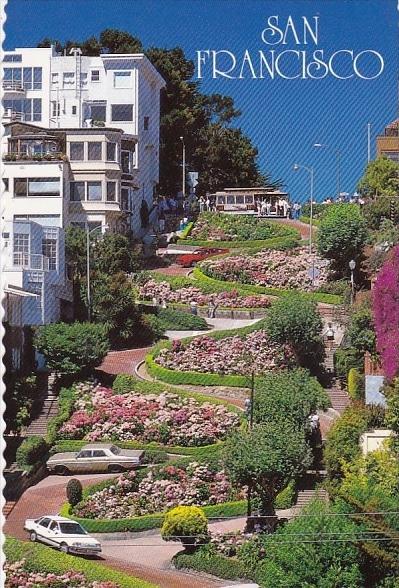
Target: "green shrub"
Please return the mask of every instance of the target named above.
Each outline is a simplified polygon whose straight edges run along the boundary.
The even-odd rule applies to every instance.
[[[15,538],[7,537],[4,546],[4,550],[7,561],[11,563],[18,561],[25,560],[26,567],[32,571],[52,573],[59,575],[72,570],[82,573],[89,582],[113,582],[120,588],[155,588],[155,585],[119,571],[114,570],[98,562],[69,555],[50,549],[46,546],[37,543],[33,544],[29,542],[21,541]]]
[[[68,481],[66,488],[66,493],[69,504],[73,507],[77,505],[82,499],[83,490],[81,482],[77,479],[73,478]]]
[[[181,570],[181,569],[194,570],[201,573],[208,574],[227,580],[236,580],[248,578],[248,575],[244,566],[241,562],[235,559],[225,557],[217,553],[213,546],[208,545],[202,547],[191,554],[184,553],[184,552],[176,554],[173,558],[172,561],[176,569]]]
[[[154,464],[163,463],[167,462],[169,458],[167,451],[157,450],[149,450],[145,450],[141,460],[141,464]]]
[[[346,382],[349,370],[353,368],[358,370],[362,370],[364,361],[363,357],[355,348],[349,347],[351,348],[339,348],[335,351],[334,358],[334,365],[336,376]]]
[[[105,324],[83,323],[76,322],[69,324],[60,322],[41,326],[36,330],[34,344],[37,350],[44,355],[49,369],[63,374],[76,374],[84,370],[90,370],[99,365],[109,349],[108,328]]]
[[[177,506],[166,513],[161,530],[162,539],[166,541],[180,541],[186,547],[191,546],[204,541],[208,535],[208,522],[203,510],[195,506]]]
[[[69,388],[62,388],[59,394],[58,401],[58,414],[50,420],[47,425],[47,431],[46,440],[49,446],[54,444],[56,440],[58,430],[70,417],[73,411],[75,396],[75,391],[73,387]]]
[[[205,319],[199,316],[193,315],[187,312],[176,310],[172,308],[158,310],[157,317],[161,322],[165,331],[168,330],[177,330],[198,331],[210,329]]]
[[[154,314],[142,314],[139,320],[139,332],[137,335],[138,340],[143,344],[147,345],[152,343],[162,338],[165,334],[165,330],[163,322]]]
[[[356,369],[357,368],[351,368],[348,373],[348,379],[347,388],[349,396],[353,400],[361,400],[363,396],[362,383],[362,377]]]
[[[16,461],[19,466],[24,469],[29,469],[29,466],[32,466],[43,459],[48,450],[48,445],[43,437],[36,436],[26,437],[17,450],[16,455]]]
[[[275,509],[278,510],[288,509],[292,507],[295,503],[297,491],[296,493],[296,480],[291,480],[283,490],[278,493],[275,499],[274,504]]]

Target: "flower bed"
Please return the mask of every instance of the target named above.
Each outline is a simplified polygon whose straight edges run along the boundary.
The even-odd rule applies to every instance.
[[[173,290],[172,285],[166,281],[158,281],[150,279],[139,287],[139,299],[151,300],[155,297],[160,300],[164,300],[168,303],[190,304],[191,302],[195,302],[200,306],[206,306],[212,301],[220,307],[225,308],[267,308],[270,304],[270,300],[266,297],[262,295],[240,295],[237,290],[221,292],[217,292],[213,294],[206,294],[199,288],[195,286],[187,286]]]
[[[297,237],[298,233],[293,229],[280,224],[271,222],[267,220],[248,215],[217,214],[208,212],[200,215],[191,231],[190,240],[199,243],[206,243],[205,247],[210,243],[226,243],[236,247],[238,243],[244,246],[249,243],[257,241],[259,242],[274,239],[280,237]]]
[[[312,282],[308,272],[312,266],[312,259],[307,248],[302,247],[290,251],[268,250],[263,250],[253,255],[244,255],[230,256],[215,260],[206,261],[201,264],[201,268],[206,275],[219,280],[236,281],[246,284],[275,288],[298,289],[305,291],[312,291]],[[314,264],[319,272],[317,279],[319,287],[327,282],[328,276],[328,264],[321,258],[315,255]]]
[[[256,330],[243,336],[237,335],[220,339],[214,337],[204,336],[194,338],[187,345],[179,341],[174,341],[172,346],[161,348],[154,361],[161,367],[182,372],[202,372],[224,375],[241,375],[247,373],[252,369],[259,374],[276,369],[282,369],[294,364],[294,357],[289,347],[272,343],[264,330]]]
[[[184,464],[169,465],[158,468],[151,469],[147,472],[131,472],[121,475],[109,485],[102,489],[87,496],[74,510],[74,514],[80,517],[95,519],[118,519],[164,512],[177,505],[193,505],[202,506],[222,504],[238,496],[225,474],[216,464],[212,466],[206,463],[191,462]]]
[[[76,389],[74,411],[69,420],[62,425],[58,432],[59,438],[79,439],[83,438],[88,441],[109,440],[137,440],[145,443],[156,442],[164,445],[201,446],[211,444],[225,437],[228,432],[239,423],[239,417],[222,405],[207,403],[200,403],[191,397],[184,397],[168,392],[157,394],[144,394],[132,391],[126,394],[117,394],[112,389],[92,384],[77,384]]]
[[[71,588],[118,588],[117,584],[113,582],[103,581],[88,581],[82,573],[72,570],[59,574],[43,571],[32,571],[26,568],[26,564],[25,559],[11,563],[5,562],[4,571],[6,575],[5,588],[38,588],[41,586],[48,588],[61,588],[63,585]]]

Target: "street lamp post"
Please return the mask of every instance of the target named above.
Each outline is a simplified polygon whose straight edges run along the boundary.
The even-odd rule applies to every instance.
[[[354,272],[356,265],[356,264],[355,260],[351,259],[349,263],[349,267],[351,272],[351,305],[353,305],[355,294],[355,287],[354,276]]]
[[[185,201],[186,189],[185,173],[186,169],[186,154],[184,138],[185,137],[181,136],[180,139],[182,143],[182,190],[183,202]]]
[[[314,143],[314,147],[319,148],[324,148],[329,149],[335,152],[337,164],[336,162],[336,174],[337,192],[337,196],[338,198],[341,192],[341,163],[342,151],[338,149],[327,144],[318,143]]]
[[[102,228],[101,226],[96,227],[89,231],[89,226],[87,222],[85,226],[86,232],[86,268],[87,290],[87,294],[88,316],[88,322],[91,322],[91,294],[90,273],[90,234]],[[104,230],[108,229],[108,225],[104,225]]]

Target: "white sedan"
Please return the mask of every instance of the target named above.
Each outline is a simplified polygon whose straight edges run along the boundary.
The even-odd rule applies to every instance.
[[[65,553],[92,555],[97,555],[101,553],[101,544],[87,533],[80,524],[70,519],[58,516],[42,516],[37,519],[26,519],[24,528],[29,534],[30,541],[40,541],[58,549]]]

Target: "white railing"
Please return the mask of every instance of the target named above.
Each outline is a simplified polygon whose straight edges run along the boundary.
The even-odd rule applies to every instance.
[[[16,121],[23,121],[24,119],[24,113],[20,112],[13,111],[12,109],[4,109],[3,119],[7,120]]]
[[[3,90],[7,91],[20,92],[24,92],[25,90],[24,86],[22,82],[18,81],[3,80]]]
[[[16,252],[14,252],[12,261],[14,267],[19,267],[25,269],[44,271],[49,271],[49,258],[48,258],[41,254],[31,254]]]

